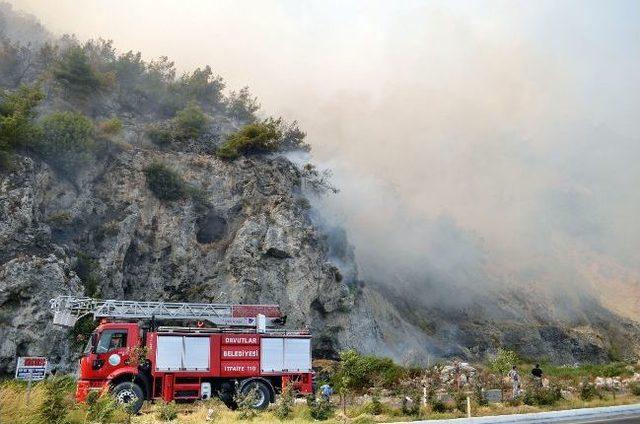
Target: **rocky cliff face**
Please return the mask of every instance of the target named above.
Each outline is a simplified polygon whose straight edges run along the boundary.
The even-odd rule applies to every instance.
[[[208,302],[279,303],[287,313],[292,326],[309,326],[313,331],[320,332],[353,307],[355,294],[354,281],[345,281],[339,269],[328,260],[326,242],[308,218],[308,205],[301,193],[301,172],[284,158],[243,159],[228,164],[205,154],[167,153],[162,156],[199,192],[206,203],[189,199],[173,202],[161,202],[146,188],[143,170],[159,153],[143,149],[133,149],[119,153],[85,173],[73,184],[41,162],[24,157],[14,171],[0,178],[0,237],[2,261],[0,268],[0,305],[3,325],[0,331],[0,372],[10,371],[15,355],[48,354],[47,348],[55,343],[54,362],[66,362],[68,348],[63,330],[52,330],[47,304],[50,297],[60,294],[97,295],[105,298],[154,299]],[[333,341],[325,349],[335,349]]]

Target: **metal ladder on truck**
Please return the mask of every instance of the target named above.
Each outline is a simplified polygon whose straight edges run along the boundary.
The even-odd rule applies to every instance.
[[[284,323],[287,317],[282,314],[278,305],[268,305],[214,304],[198,303],[151,301],[111,300],[103,300],[86,297],[60,296],[50,300],[50,306],[54,313],[54,324],[63,326],[72,327],[82,316],[91,315],[95,318],[127,319],[188,320],[208,322],[215,326],[224,328],[235,327],[255,328],[260,332],[266,332],[267,326]]]

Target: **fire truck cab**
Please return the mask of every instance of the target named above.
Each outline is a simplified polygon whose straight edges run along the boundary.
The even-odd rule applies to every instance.
[[[196,327],[155,326],[155,316],[152,325],[146,328],[143,323],[104,319],[94,331],[80,361],[76,400],[83,403],[90,391],[111,392],[118,401],[136,412],[142,407],[144,400],[160,399],[166,402],[174,400],[194,400],[218,396],[230,407],[235,408],[235,395],[253,393],[253,407],[260,409],[267,407],[285,387],[291,387],[302,394],[312,393],[311,336],[307,331],[292,331],[267,328],[258,324],[252,327],[230,325],[206,327],[200,323]],[[266,318],[258,313],[256,323]],[[110,316],[119,315],[111,309]]]

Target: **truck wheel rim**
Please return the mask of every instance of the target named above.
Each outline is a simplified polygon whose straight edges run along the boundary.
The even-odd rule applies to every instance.
[[[127,404],[132,403],[137,401],[137,397],[133,390],[129,389],[124,389],[120,391],[119,391],[116,397],[119,403],[123,404]]]
[[[254,407],[258,407],[262,405],[263,404],[265,399],[265,395],[263,391],[258,389],[257,391],[256,389],[256,400],[254,403]]]

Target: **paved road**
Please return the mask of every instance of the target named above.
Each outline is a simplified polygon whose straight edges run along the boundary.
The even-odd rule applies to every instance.
[[[640,414],[632,417],[610,418],[598,418],[586,420],[584,419],[572,421],[566,422],[568,421],[562,421],[569,424],[601,424],[599,423],[606,424],[640,424]]]
[[[536,413],[528,413],[517,415],[509,415],[478,417],[467,419],[463,418],[455,419],[424,421],[415,422],[415,424],[495,424],[544,424],[548,423],[577,424],[640,424],[640,404],[626,405],[604,407],[575,409],[571,410],[556,411]]]

